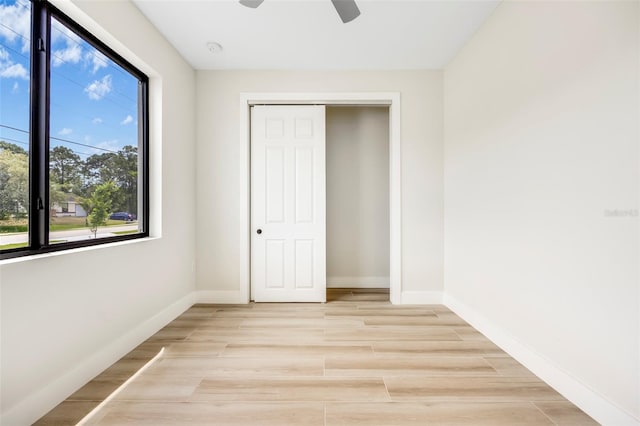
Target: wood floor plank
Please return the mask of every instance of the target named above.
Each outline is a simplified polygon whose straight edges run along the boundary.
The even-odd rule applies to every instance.
[[[350,403],[326,403],[326,426],[346,425],[397,426],[452,425],[487,426],[537,425],[554,425],[551,421],[530,403],[395,403],[366,404]]]
[[[97,424],[105,426],[145,425],[156,426],[195,425],[209,426],[213,425],[242,426],[250,425],[259,426],[297,426],[301,425],[310,426],[324,426],[324,405],[320,403],[185,403],[141,403],[121,402],[113,405]]]
[[[161,341],[151,341],[147,340],[135,348],[124,356],[122,360],[119,361],[134,359],[140,359],[148,361],[158,354],[162,349],[167,347],[175,342]]]
[[[222,313],[222,311],[216,315],[224,315],[225,317],[239,319],[256,319],[269,318],[280,319],[284,318],[299,319],[301,318],[318,319],[324,318],[324,312],[315,310],[299,311],[298,310],[284,311],[273,309],[264,310],[261,309],[246,311],[235,310]]]
[[[374,326],[356,330],[326,330],[325,335],[325,341],[352,341],[356,342],[361,341],[416,341],[435,340],[440,341],[461,340],[457,333],[453,329],[442,327],[423,327],[419,328],[411,327],[395,327]]]
[[[285,358],[247,357],[241,358],[227,357],[223,358],[219,357],[178,357],[176,358],[162,358],[157,361],[145,371],[145,376],[162,376],[199,377],[232,376],[241,377],[245,376],[254,377],[265,376],[269,377],[280,376],[324,376],[324,361],[322,357],[310,358]]]
[[[167,327],[162,329],[149,338],[148,341],[154,342],[163,341],[177,341],[186,339],[194,330],[187,328],[173,328]]]
[[[425,358],[389,356],[375,357],[343,356],[339,357],[328,357],[325,361],[326,376],[341,376],[374,377],[393,375],[419,376],[424,375],[459,376],[477,376],[498,375],[495,369],[490,366],[482,357],[429,357]]]
[[[190,334],[187,341],[204,341],[224,343],[271,343],[275,342],[292,343],[321,343],[324,341],[325,333],[323,329],[288,329],[286,333],[276,329],[244,329],[234,330],[223,329],[219,330],[197,330]]]
[[[116,391],[121,386],[126,382],[127,378],[102,378],[98,377],[86,384],[68,397],[66,401],[103,401]]]
[[[304,345],[298,344],[248,344],[236,343],[228,344],[220,356],[225,357],[246,357],[250,356],[263,357],[280,357],[289,358],[293,357],[297,358],[310,357],[314,358],[328,356],[350,355],[365,356],[373,355],[372,345],[355,345],[348,342],[342,344],[308,344]]]
[[[329,329],[346,329],[364,327],[364,322],[360,319],[335,319],[313,318],[280,318],[252,318],[243,320],[240,328],[253,328],[268,329],[277,328],[282,329],[303,328],[312,329],[316,328]]]
[[[372,316],[363,318],[365,325],[372,326],[423,326],[459,326],[467,324],[461,320],[450,317],[448,318],[442,318],[437,315],[396,316],[388,316]]]
[[[553,389],[537,378],[479,377],[458,377],[454,376],[440,377],[390,376],[384,378],[389,394],[394,401],[418,400],[441,401],[508,402],[535,401],[561,401],[565,399]]]
[[[204,342],[182,341],[177,342],[172,342],[166,346],[163,356],[168,358],[175,357],[214,357],[220,355],[226,347],[226,343],[216,342]]]
[[[513,377],[536,377],[533,373],[521,364],[512,358],[508,356],[502,356],[500,357],[485,357],[485,360],[500,374],[504,376]]]
[[[33,426],[52,426],[75,425],[85,417],[90,412],[96,408],[100,403],[100,401],[65,401],[55,407],[39,420],[34,423]],[[104,416],[104,410],[100,413],[97,413],[94,419],[94,424]]]
[[[382,378],[334,378],[330,377],[314,378],[299,377],[295,378],[277,378],[267,379],[204,379],[191,397],[191,401],[390,401]]]
[[[536,402],[535,405],[557,425],[560,426],[582,426],[599,425],[594,420],[568,401],[556,401],[554,402]]]
[[[370,293],[368,294],[363,293],[359,294],[354,294],[342,295],[339,300],[346,301],[359,301],[357,302],[366,301],[385,301],[385,302],[389,300],[389,295],[381,293]],[[333,300],[328,298],[328,302],[329,301]]]
[[[374,353],[382,355],[413,356],[423,357],[428,356],[486,356],[490,355],[501,356],[508,356],[507,354],[490,341],[460,341],[418,341],[414,342],[398,341],[391,341],[373,342],[372,345]]]
[[[489,340],[484,335],[470,326],[455,326],[451,329],[463,340],[477,340],[484,341]]]
[[[193,377],[173,376],[157,376],[144,374],[143,376],[138,377],[135,381],[131,382],[118,393],[114,397],[113,401],[158,401],[181,402],[187,401],[201,381],[201,378],[194,375]]]
[[[242,318],[232,318],[216,317],[215,315],[210,318],[204,319],[198,319],[196,320],[179,318],[168,324],[166,328],[189,328],[193,329],[214,328],[218,329],[221,328],[238,328],[241,324],[243,320]]]
[[[374,308],[366,304],[366,308],[361,306],[351,307],[342,307],[333,305],[335,306],[328,306],[326,310],[326,318],[335,317],[379,317],[383,316],[396,317],[402,317],[407,316],[414,317],[418,316],[431,317],[437,318],[436,314],[432,309],[414,308],[406,308],[402,309],[397,306],[393,308],[382,309]]]

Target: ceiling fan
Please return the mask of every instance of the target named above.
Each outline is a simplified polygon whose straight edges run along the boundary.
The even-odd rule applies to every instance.
[[[360,15],[360,11],[355,1],[356,0],[331,0],[333,4],[343,23],[346,23],[351,21]],[[239,0],[240,4],[252,8],[257,8],[265,0]]]

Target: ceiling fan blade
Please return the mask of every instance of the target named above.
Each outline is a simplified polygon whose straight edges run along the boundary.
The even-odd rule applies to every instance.
[[[252,8],[256,8],[265,0],[239,0],[240,4],[241,4],[244,6]]]
[[[333,4],[343,23],[349,22],[356,18],[360,15],[360,11],[355,1],[356,0],[331,0]]]

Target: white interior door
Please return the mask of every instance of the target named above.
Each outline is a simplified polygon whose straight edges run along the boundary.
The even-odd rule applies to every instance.
[[[253,106],[251,114],[251,282],[253,299],[257,302],[326,302],[326,274],[325,111],[324,106]]]

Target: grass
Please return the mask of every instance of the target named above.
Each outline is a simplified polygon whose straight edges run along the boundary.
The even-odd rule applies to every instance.
[[[26,242],[22,243],[18,243],[12,244],[0,245],[0,251],[2,250],[6,250],[25,247],[28,246]],[[51,244],[63,243],[67,241],[68,240],[51,240],[50,243]]]
[[[28,226],[26,225],[0,225],[0,233],[20,233],[27,232],[28,230]]]
[[[50,232],[78,229],[87,229],[85,217],[52,217],[50,220]],[[13,219],[9,220],[0,220],[0,234],[17,233],[21,233],[28,232],[28,224],[27,219]],[[127,222],[118,220],[108,220],[106,226],[121,226],[127,224]]]
[[[7,250],[17,248],[27,247],[25,246],[29,245],[25,242],[23,243],[18,243],[12,244],[0,245],[0,250]]]
[[[19,233],[28,231],[27,218],[22,218],[20,219],[10,219],[0,220],[0,233]]]
[[[136,229],[134,230],[124,231],[120,231],[112,232],[113,234],[118,235],[124,235],[137,233],[140,231]]]

